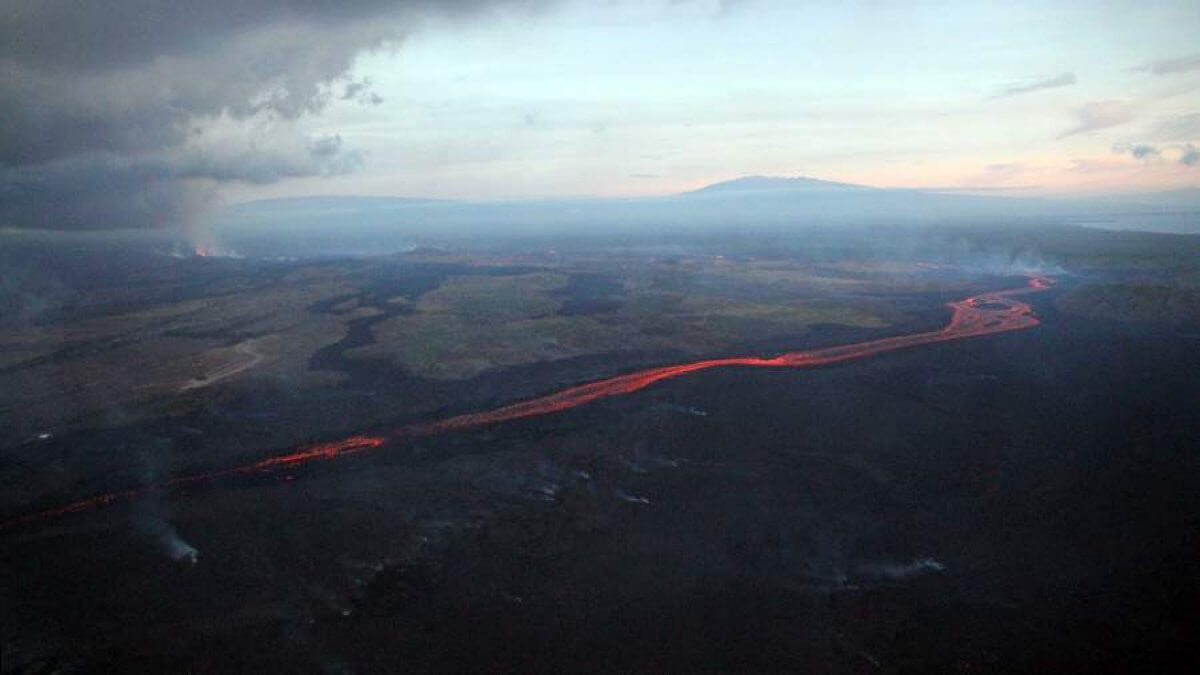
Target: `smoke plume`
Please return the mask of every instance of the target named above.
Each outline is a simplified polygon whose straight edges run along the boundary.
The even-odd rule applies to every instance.
[[[169,513],[158,492],[151,488],[144,497],[136,503],[133,515],[134,531],[154,544],[160,553],[177,562],[197,563],[198,559],[198,550],[184,539],[173,524],[169,520]],[[139,454],[143,468],[143,485],[154,486],[160,479],[159,462],[155,456],[167,448],[169,442],[162,441],[153,443],[151,448]]]
[[[379,101],[365,81],[351,81],[348,74],[356,56],[364,50],[396,45],[429,19],[473,16],[500,5],[532,3],[496,0],[212,0],[187,4],[165,0],[118,0],[82,3],[65,0],[14,0],[0,14],[0,162],[0,219],[8,226],[23,228],[79,229],[184,226],[211,201],[215,190],[227,182],[269,183],[291,177],[337,174],[356,169],[363,154],[345,146],[339,137],[306,138],[296,130],[295,121],[321,112],[331,100],[345,96],[368,105]]]

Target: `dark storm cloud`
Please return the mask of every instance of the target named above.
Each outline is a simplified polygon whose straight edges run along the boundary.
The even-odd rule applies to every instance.
[[[67,229],[166,226],[202,205],[205,198],[197,189],[178,179],[177,174],[158,163],[130,160],[111,155],[74,159],[19,169],[6,169],[0,172],[0,222],[9,227]]]
[[[184,150],[160,156],[130,157],[113,153],[89,153],[27,167],[0,169],[0,222],[9,227],[69,229],[187,226],[193,214],[209,205],[216,184],[234,181],[253,184],[267,184],[291,177],[340,174],[355,170],[363,160],[358,152],[344,150],[340,136],[316,140],[306,148],[281,143],[268,147],[226,149]]]
[[[500,5],[533,5],[542,3],[494,0],[207,0],[188,4],[170,0],[110,0],[102,3],[67,0],[13,0],[4,3],[0,18],[0,189],[4,225],[34,227],[107,227],[169,223],[194,205],[188,195],[195,181],[270,182],[284,177],[343,172],[362,160],[337,138],[310,140],[309,151],[285,134],[244,140],[240,150],[214,135],[213,126],[254,123],[279,125],[321,111],[340,90],[344,97],[365,103],[381,102],[365,82],[346,82],[346,74],[360,51],[398,42],[427,18],[471,16]]]
[[[322,27],[330,36],[346,26],[384,17],[394,36],[398,31],[395,18],[408,23],[425,15],[460,16],[474,14],[500,4],[494,0],[209,0],[187,3],[176,0],[108,0],[104,2],[79,2],[75,0],[7,0],[0,16],[0,57],[36,66],[73,71],[140,65],[157,56],[179,56],[207,52],[224,46],[234,36],[289,24]],[[535,6],[545,3],[528,1],[508,3]]]
[[[1200,69],[1200,53],[1188,56],[1154,61],[1135,68],[1136,71],[1148,72],[1158,75],[1164,75],[1181,73],[1193,70]]]
[[[1053,77],[1026,85],[1010,86],[1002,89],[995,94],[992,98],[999,98],[1018,95],[1040,90],[1074,85],[1077,82],[1075,74],[1070,72],[1065,72]]]

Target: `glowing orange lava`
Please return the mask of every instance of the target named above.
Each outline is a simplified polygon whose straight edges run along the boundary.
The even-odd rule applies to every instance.
[[[544,396],[496,408],[398,428],[386,436],[357,435],[336,441],[305,447],[286,454],[268,457],[251,464],[210,472],[180,477],[154,485],[96,496],[60,507],[19,517],[0,523],[0,529],[33,521],[97,508],[152,492],[227,476],[269,471],[317,460],[328,460],[381,447],[391,440],[427,435],[553,413],[583,405],[597,399],[632,393],[660,381],[711,368],[736,366],[749,367],[808,367],[842,362],[909,347],[1029,328],[1039,324],[1029,304],[1012,299],[1018,295],[1050,289],[1054,282],[1047,278],[1033,276],[1025,287],[982,294],[947,304],[953,310],[949,324],[937,331],[891,337],[806,351],[786,353],[772,358],[736,357],[706,360],[648,369],[572,387]]]

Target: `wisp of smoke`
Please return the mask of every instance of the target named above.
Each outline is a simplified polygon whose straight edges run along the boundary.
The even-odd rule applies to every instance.
[[[905,564],[883,563],[860,565],[857,571],[864,576],[894,580],[900,580],[930,573],[942,572],[946,569],[943,564],[932,558],[921,558]]]
[[[135,529],[156,545],[160,552],[176,562],[198,563],[198,550],[183,539],[174,526],[166,519],[165,508],[156,492],[151,490],[138,504],[133,516]],[[151,453],[140,453],[145,469],[144,477],[146,486],[157,483],[158,473],[155,461]]]
[[[194,563],[198,562],[198,550],[183,540],[173,525],[162,518],[145,520],[138,523],[141,530],[155,541],[162,553],[174,561]]]

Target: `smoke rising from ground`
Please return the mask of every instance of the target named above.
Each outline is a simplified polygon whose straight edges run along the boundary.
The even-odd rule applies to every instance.
[[[132,516],[135,531],[141,536],[153,543],[160,553],[174,561],[194,563],[198,562],[199,551],[184,539],[179,533],[174,524],[169,521],[169,511],[167,505],[163,503],[161,494],[150,489],[143,498],[136,502]],[[159,460],[154,455],[165,450],[168,442],[157,442],[139,455],[143,465],[143,486],[154,486],[160,479]]]

